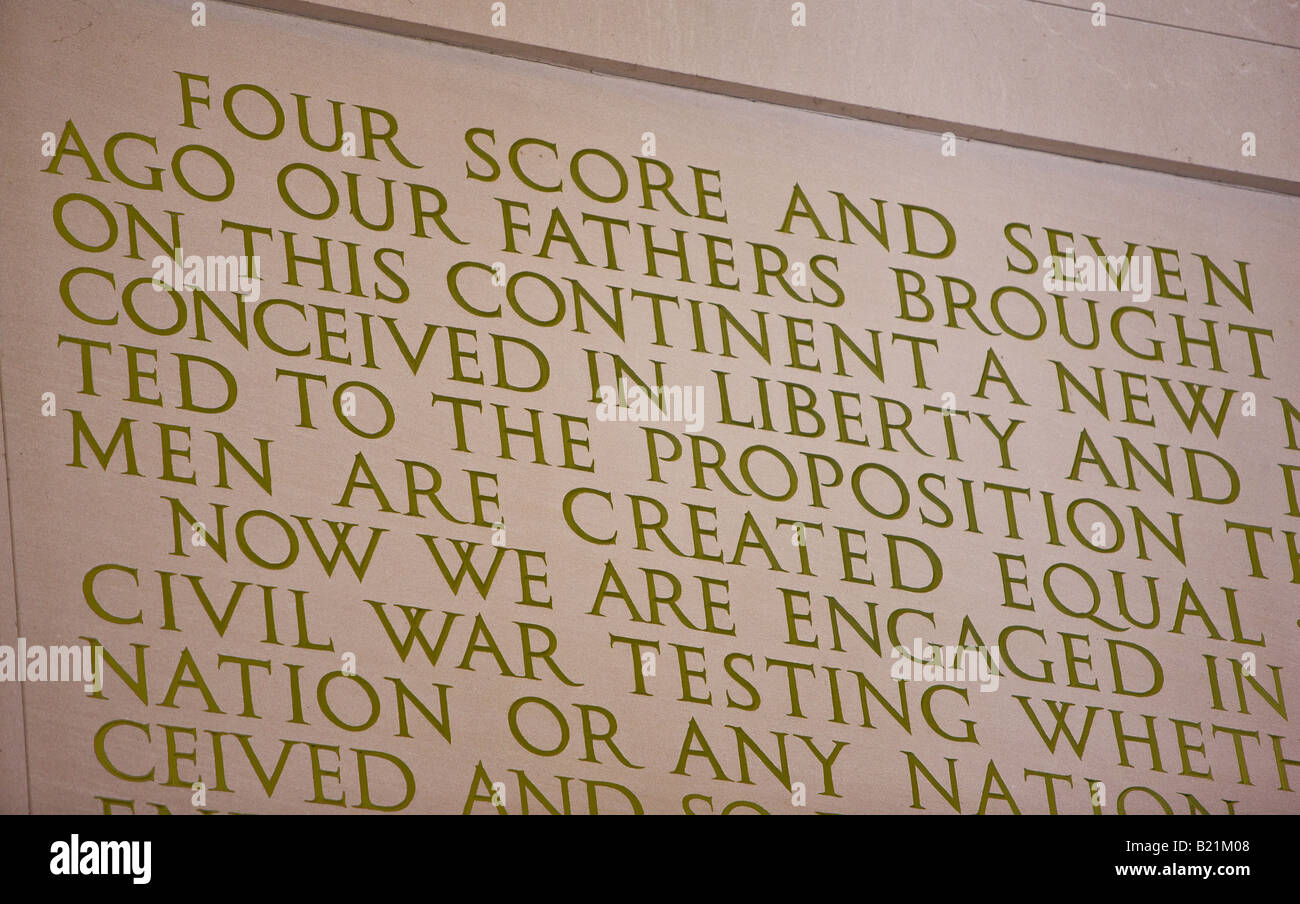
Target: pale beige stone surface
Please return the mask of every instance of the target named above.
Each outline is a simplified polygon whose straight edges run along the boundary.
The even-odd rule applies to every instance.
[[[1300,88],[1300,8],[1291,0],[1273,3],[1163,2],[1109,4],[1107,25],[1094,28],[1084,0],[1057,5],[1018,0],[820,0],[807,4],[807,27],[791,27],[791,4],[782,0],[621,0],[549,0],[507,4],[506,27],[491,26],[491,4],[474,0],[432,3],[380,0],[250,0],[254,5],[308,11],[311,15],[351,17],[400,32],[412,22],[452,33],[469,42],[509,42],[502,52],[527,56],[533,48],[723,82],[742,92],[774,92],[857,108],[854,115],[893,120],[893,116],[924,118],[917,126],[1031,146],[1046,142],[1053,150],[1175,171],[1203,167],[1222,172],[1214,178],[1281,180],[1293,194],[1300,179],[1300,140],[1295,99]],[[1255,132],[1258,156],[1242,157],[1241,134]]]
[[[575,809],[586,810],[585,780],[628,786],[648,812],[680,812],[691,793],[792,813],[790,794],[751,756],[752,784],[740,783],[732,724],[752,733],[768,756],[786,742],[792,778],[808,785],[808,810],[910,812],[906,749],[944,779],[946,757],[957,758],[963,812],[976,811],[991,760],[1025,812],[1045,811],[1042,783],[1024,780],[1025,768],[1074,776],[1057,797],[1063,812],[1088,811],[1087,780],[1154,788],[1180,813],[1191,794],[1213,812],[1297,812],[1296,793],[1280,791],[1268,736],[1276,733],[1300,756],[1290,724],[1253,695],[1246,716],[1232,702],[1229,660],[1257,650],[1262,679],[1297,662],[1297,605],[1278,531],[1289,528],[1277,464],[1292,462],[1275,396],[1298,397],[1296,198],[977,142],[946,158],[927,133],[608,77],[213,2],[205,29],[189,27],[187,6],[159,1],[18,2],[4,4],[3,91],[0,354],[18,598],[28,640],[54,644],[97,637],[132,674],[139,643],[148,703],[111,675],[102,701],[67,683],[26,687],[32,810],[99,813],[108,799],[189,812],[192,780],[207,781],[209,808],[250,812],[344,812],[315,803],[309,743],[343,749],[320,753],[326,792],[358,804],[357,748],[390,752],[410,766],[418,787],[409,812],[460,812],[479,762],[517,809],[519,769],[555,801],[569,776]],[[106,252],[77,251],[55,233],[51,212],[60,195],[86,192],[118,215],[131,203],[156,222],[179,210],[187,253],[238,254],[222,218],[271,226],[276,240],[263,249],[267,296],[344,309],[326,323],[348,334],[335,342],[359,358],[361,315],[397,317],[410,343],[425,323],[438,325],[424,369],[413,376],[377,324],[378,370],[194,338],[189,325],[171,337],[79,320],[60,300],[59,281],[74,266],[111,270],[118,292],[82,279],[76,296],[101,317],[121,311],[120,289],[150,272],[148,257],[129,259],[125,234]],[[1007,222],[1030,223],[1036,255],[1045,255],[1044,227],[1097,236],[1108,251],[1127,243],[1177,249],[1188,300],[1156,299],[1126,322],[1135,348],[1164,341],[1165,363],[1136,359],[1107,338],[1096,352],[948,327],[899,321],[894,267],[919,271],[942,308],[941,274],[971,282],[987,323],[989,294],[1007,284],[1047,299],[1038,276],[1008,272]],[[912,488],[913,509],[896,521],[871,516],[841,488],[828,508],[695,488],[689,463],[664,464],[668,484],[648,481],[644,435],[635,425],[594,420],[584,349],[619,352],[641,372],[662,360],[668,382],[709,386],[709,434],[735,455],[751,444],[894,468]],[[457,261],[498,262],[600,290],[611,284],[725,305],[748,324],[765,310],[775,348],[769,364],[737,342],[735,359],[691,352],[688,305],[665,310],[674,348],[657,347],[647,304],[625,300],[628,329],[622,342],[589,311],[583,332],[568,314],[556,328],[467,312],[448,296],[445,272]],[[634,171],[646,130],[684,188],[692,166],[721,171],[726,224],[564,194],[534,192],[507,174],[491,185],[466,180],[466,129],[495,129],[497,156],[522,136],[554,140],[564,161],[581,148],[603,148]],[[997,693],[950,689],[930,696],[937,725],[960,736],[964,719],[976,721],[980,745],[947,742],[925,724],[919,683],[897,691],[881,658],[843,626],[843,650],[832,650],[827,595],[858,616],[917,608],[898,623],[901,634],[955,643],[966,615],[989,642],[1008,623],[1043,629],[1046,642],[1018,635],[1022,664],[1052,661],[1058,684],[1006,678]],[[1150,561],[1119,553],[1046,545],[1039,498],[1024,504],[1022,541],[998,531],[999,497],[980,494],[982,535],[922,524],[916,481],[930,470],[947,475],[946,502],[959,504],[959,477],[1103,499],[1117,511],[1185,512],[1186,569],[1153,543]],[[1067,560],[1108,581],[1110,568],[1128,573],[1135,608],[1148,575],[1161,581],[1161,626],[1115,633],[1160,657],[1166,688],[1153,699],[1115,695],[1103,630],[1053,611],[1036,587],[1034,612],[1002,606],[994,552],[1024,553],[1033,572]],[[550,608],[519,605],[518,571],[508,558],[488,599],[449,591],[417,533],[489,544],[489,529],[402,515],[401,459],[438,467],[453,511],[466,513],[465,469],[496,472],[510,547],[546,551]],[[228,563],[209,548],[174,550],[167,495],[197,513],[228,505],[227,531],[250,509],[386,529],[364,583],[341,566],[328,577],[298,530],[299,562],[285,571],[257,567],[228,540]],[[353,129],[359,104],[390,110],[400,125],[397,142],[423,169],[308,150],[294,135],[259,143],[226,124],[220,97],[242,81],[259,84],[290,105],[292,92],[342,101]],[[306,160],[339,180],[353,171],[372,192],[382,177],[440,188],[465,246],[411,236],[409,210],[382,235],[341,216],[321,223],[288,211],[275,192],[278,169]],[[1256,393],[1258,416],[1240,417],[1236,395],[1221,439],[1185,431],[1153,378],[1148,386],[1155,429],[1057,412],[1053,357],[1083,376],[1101,366],[1116,410],[1121,370]],[[110,134],[127,130],[157,137],[159,159],[128,143],[131,176],[196,141],[224,153],[238,177],[233,197],[217,205],[188,198],[164,171],[165,193],[88,180],[75,158],[48,174],[39,139],[71,118],[97,161]],[[1151,444],[1214,450],[1241,470],[1242,498],[1229,509],[1188,501],[1187,473],[1177,467],[1173,497],[1147,482],[1139,492],[1066,479],[1076,433],[1083,426],[1113,455],[1116,435]],[[718,425],[713,370],[808,385],[825,401],[833,390],[861,393],[869,448]],[[557,244],[549,260],[536,255],[553,204],[602,257],[600,232],[580,219],[588,211],[688,232],[692,281],[646,276],[634,226],[619,271],[579,265]],[[588,614],[610,557],[644,608],[642,567],[680,575],[686,612],[700,621],[697,575],[726,581],[736,638],[634,622],[611,600],[602,619]],[[299,288],[285,285],[282,231],[359,244],[364,285],[383,279],[367,253],[380,244],[402,249],[412,298],[400,305],[321,290],[311,267]],[[730,559],[749,511],[771,539],[781,572],[750,548],[739,568],[635,548],[628,493],[663,499],[675,541],[689,546],[688,503],[717,508],[719,544]],[[339,426],[316,396],[317,431],[298,429],[295,397],[276,367],[381,385],[398,413],[391,436],[363,441]],[[959,420],[960,462],[946,459],[943,420],[919,413],[914,433],[932,457],[884,450],[874,396],[939,407],[946,391],[965,409],[1027,420],[1013,442],[1015,472],[998,468],[998,449],[976,421]],[[498,459],[491,402],[546,412],[548,461],[559,461],[555,412],[589,418],[594,475]],[[444,337],[450,327],[476,331],[480,365],[492,379],[492,333],[524,338],[546,351],[552,380],[535,395],[453,382]],[[747,242],[773,242],[798,261],[834,254],[846,299],[837,307],[758,295]],[[833,228],[832,190],[844,192],[868,213],[883,199],[891,251],[858,232],[854,244],[776,232],[797,181]],[[478,613],[515,673],[523,671],[519,621],[554,630],[559,665],[584,686],[569,689],[539,666],[538,680],[501,676],[485,652],[459,670]],[[316,684],[347,652],[382,700],[374,728],[348,732],[321,717]],[[459,613],[438,666],[396,654],[366,600],[426,607],[433,639],[445,610]],[[217,358],[239,378],[237,406],[219,418],[177,411],[176,353]],[[1014,695],[1102,707],[1085,757],[1043,747]],[[122,466],[71,468],[71,409],[82,410],[102,441],[122,417],[136,418],[142,477],[121,476]],[[568,721],[568,748],[552,758],[523,750],[505,724],[511,703],[533,695],[552,700]],[[945,579],[932,594],[890,589],[884,534],[924,537],[942,557]],[[256,437],[274,440],[272,497],[239,473],[219,488],[211,430],[225,432],[248,454]],[[954,255],[939,262],[904,253],[903,203],[941,210],[957,231]],[[179,576],[173,630],[165,630],[160,573],[201,575],[219,612],[237,580],[250,588],[220,636]],[[398,737],[394,676],[436,708],[435,684],[450,684],[451,745],[411,709],[411,737]],[[851,376],[836,375],[826,340],[832,322],[861,341],[882,330],[883,384],[850,360]],[[157,422],[190,426],[196,485],[162,480]],[[619,746],[640,769],[623,768],[603,746],[583,759],[580,705],[602,705],[617,715]],[[1212,372],[1203,349],[1179,366],[1175,315],[1219,322],[1224,373]],[[157,349],[160,407],[125,400],[125,344]],[[581,515],[590,531],[619,531],[614,548],[582,542],[558,518],[566,491],[580,485],[612,493],[613,511],[589,497]],[[840,582],[832,524],[864,530],[875,586]],[[356,452],[363,450],[400,513],[379,513],[364,490],[349,509],[337,505]],[[700,232],[734,237],[740,293],[709,287]],[[628,652],[610,634],[658,639],[662,651],[651,697],[632,694]],[[1248,260],[1253,313],[1222,289],[1211,306],[1196,253],[1226,268]],[[470,420],[471,455],[456,451],[447,409],[429,406],[433,391],[484,398],[485,420]],[[780,587],[809,593],[820,649],[789,645]],[[1181,775],[1173,718],[1204,724],[1210,780]],[[1257,579],[1224,517],[1272,525],[1279,542],[1263,547],[1269,580]],[[1131,735],[1156,716],[1162,771],[1138,743],[1120,766],[1108,709],[1123,710]],[[176,70],[210,75],[212,108],[198,111],[200,130],[182,128]],[[1097,690],[1064,687],[1066,634],[1088,634]],[[789,367],[788,318],[814,319],[821,372]],[[700,757],[673,775],[690,719],[696,718],[732,781],[718,781]],[[528,202],[532,229],[519,255],[504,252],[498,198]],[[1209,737],[1210,723],[1257,730],[1264,743],[1247,751],[1253,784],[1241,785],[1229,740]],[[1033,407],[1013,406],[999,388],[973,398],[990,347]],[[808,551],[817,577],[801,576],[781,517],[825,522]],[[907,731],[872,697],[867,729],[848,670],[865,672],[894,707],[907,698]],[[79,354],[60,334],[115,344],[96,364],[98,398],[83,394]],[[1178,582],[1187,576],[1221,637],[1213,640],[1194,616],[1173,633]],[[106,609],[140,624],[110,624],[86,606],[83,577],[104,563],[126,566],[96,584]],[[753,656],[755,670],[732,663],[763,695],[759,713],[725,705],[748,694],[723,668],[728,653]],[[219,714],[190,686],[164,701],[186,649],[214,695]],[[240,675],[220,654],[271,661],[271,674],[252,669],[256,719],[244,714]],[[292,589],[306,590],[310,639],[333,638],[333,651],[296,648]],[[786,674],[765,659],[814,662],[802,685],[804,715],[790,715]],[[673,644],[704,649],[685,660],[709,671],[691,686],[711,704],[685,702]],[[911,351],[893,333],[936,339],[924,387],[914,385]],[[831,798],[801,734],[825,750],[844,740]],[[1245,339],[1227,323],[1274,330],[1261,344],[1267,379],[1254,378]],[[243,734],[269,775],[288,740],[285,771],[268,795],[235,736]],[[350,721],[364,719],[365,696],[336,679],[329,698]],[[376,760],[369,791],[383,803],[402,796],[399,774]],[[268,557],[286,550],[267,517],[249,522],[251,542]],[[1267,636],[1266,650],[1234,642],[1222,586],[1234,588],[1244,637]],[[1217,654],[1227,709],[1213,709],[1205,681],[1204,654]],[[536,178],[572,178],[533,144],[522,158]],[[524,723],[539,747],[557,740],[539,705],[525,705]],[[150,726],[112,729],[105,749],[119,776],[96,759],[95,733],[117,719]],[[272,590],[280,644],[265,644],[261,584]],[[292,341],[323,341],[281,308],[273,322]],[[483,309],[501,299],[482,273],[465,283]],[[826,669],[839,669],[845,720],[834,721]],[[289,664],[299,665],[306,725],[294,720]],[[142,315],[161,324],[168,302],[143,286]],[[866,492],[887,507],[891,485],[867,474]],[[35,399],[55,391],[61,415],[43,420]],[[732,402],[754,415],[757,392],[748,380]],[[601,809],[620,809],[618,792],[597,785]],[[221,743],[227,791],[218,789],[213,743]],[[780,480],[780,471],[754,456],[759,480]],[[16,798],[21,778],[5,767],[5,799]],[[1036,19],[1015,36],[1030,45],[1044,26]],[[924,785],[927,811],[948,808]],[[167,755],[168,735],[191,762]]]

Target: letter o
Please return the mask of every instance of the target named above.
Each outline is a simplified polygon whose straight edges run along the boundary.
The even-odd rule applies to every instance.
[[[1004,332],[1016,338],[1024,340],[1032,340],[1041,337],[1045,331],[1047,322],[1045,313],[1037,298],[1029,292],[1017,286],[1004,286],[997,289],[991,297],[991,308],[994,319]],[[1031,333],[1020,332],[1010,327],[1001,315],[1000,308],[1000,302],[1003,296],[1008,293],[1018,295],[1028,300],[1032,307],[1037,318],[1037,328]]]
[[[554,282],[544,275],[533,271],[518,271],[510,277],[507,284],[507,299],[512,309],[524,320],[531,324],[544,327],[554,326],[562,320],[566,309],[565,298],[561,289]],[[544,320],[530,315],[519,303],[519,296],[516,286],[522,278],[529,278],[543,284],[555,300],[556,309],[553,317]]]
[[[764,445],[754,445],[746,448],[742,454],[739,461],[740,472],[748,487],[763,498],[772,501],[784,501],[790,499],[795,493],[798,487],[798,477],[795,468],[788,458],[775,448]],[[788,477],[788,489],[782,494],[770,494],[757,485],[749,469],[749,459],[752,454],[759,451],[769,452],[785,469]]]
[[[172,157],[172,173],[178,184],[189,194],[197,199],[212,202],[225,200],[233,191],[235,183],[235,175],[228,161],[215,150],[196,144],[191,144],[178,149]],[[184,173],[182,163],[187,154],[195,151],[200,152],[216,162],[225,177],[222,191],[214,194],[205,194],[195,189]]]
[[[896,472],[884,465],[872,461],[861,465],[855,469],[851,479],[853,492],[857,500],[862,507],[877,517],[887,520],[893,520],[903,517],[910,507],[910,494],[905,484]],[[869,502],[863,494],[860,484],[860,477],[863,472],[868,470],[877,470],[883,472],[895,483],[900,495],[900,500],[897,510],[892,513],[882,512]]]
[[[291,163],[282,168],[277,177],[277,187],[282,200],[296,213],[309,219],[318,220],[328,219],[336,213],[340,202],[339,194],[331,179],[320,169],[308,163]],[[314,213],[301,206],[288,190],[288,178],[291,173],[299,170],[309,172],[318,178],[325,187],[329,199],[327,207],[319,213]]]
[[[278,101],[269,91],[255,84],[243,83],[232,87],[225,92],[223,105],[227,118],[238,131],[251,138],[258,140],[270,140],[276,137],[282,132],[285,122],[285,113]],[[246,91],[252,91],[268,103],[274,115],[274,125],[268,133],[255,132],[244,125],[234,111],[234,100],[237,95]]]
[[[1124,541],[1124,529],[1113,510],[1099,500],[1085,497],[1081,497],[1072,501],[1067,508],[1067,525],[1077,541],[1086,548],[1105,553],[1112,553],[1120,549]],[[1114,532],[1114,542],[1108,547],[1102,547],[1091,543],[1090,538],[1084,535],[1077,525],[1075,515],[1076,509],[1083,504],[1090,504],[1096,507],[1106,516]]]
[[[174,322],[167,326],[155,326],[144,319],[135,305],[134,296],[136,289],[142,286],[150,286],[147,298],[156,298],[162,294],[153,290],[153,281],[151,277],[139,277],[123,288],[122,297],[123,308],[131,322],[143,331],[155,335],[173,335],[183,329],[187,321],[188,313],[182,296],[174,289],[166,289],[165,294],[171,297],[176,309],[176,317]]]
[[[511,732],[515,739],[523,748],[536,755],[543,756],[555,756],[564,750],[569,739],[569,728],[563,714],[550,702],[538,697],[521,697],[511,705],[508,714],[508,721]],[[554,718],[560,729],[560,740],[554,748],[549,750],[536,746],[523,736],[518,724],[518,713],[522,706],[529,703],[540,704]]]
[[[628,193],[629,181],[627,172],[615,157],[607,152],[596,148],[586,148],[575,153],[570,162],[570,175],[574,182],[582,193],[593,200],[604,203],[615,203],[624,199]],[[618,179],[619,190],[613,195],[602,195],[592,189],[581,171],[581,161],[590,155],[596,156],[610,164]]]
[[[1134,791],[1140,791],[1145,793],[1158,802],[1165,814],[1172,815],[1173,811],[1169,803],[1157,792],[1149,788],[1142,786],[1132,786],[1126,788],[1117,796],[1115,804],[1118,815],[1125,815],[1124,802],[1129,794]]]
[[[322,677],[317,687],[317,695],[318,703],[322,711],[333,724],[347,731],[363,731],[375,724],[380,714],[380,703],[378,695],[371,684],[359,675],[350,675],[341,671],[333,671]],[[368,698],[370,706],[370,716],[365,722],[358,724],[351,724],[338,717],[330,705],[328,698],[328,686],[338,677],[348,678],[360,685]]]
[[[80,250],[97,253],[107,250],[115,243],[118,232],[116,221],[111,211],[100,200],[85,194],[71,193],[61,196],[55,203],[53,209],[54,224],[58,232],[67,242]],[[82,241],[71,233],[64,218],[64,208],[73,201],[86,202],[102,216],[108,228],[108,236],[103,242],[96,244]]]
[[[395,413],[390,401],[376,388],[366,383],[359,381],[349,381],[338,386],[334,392],[333,405],[336,416],[343,425],[356,435],[370,439],[382,437],[389,433],[395,424]],[[382,426],[375,432],[366,432],[352,423],[344,413],[342,399],[344,394],[354,387],[363,388],[371,395],[379,400],[384,411],[385,418]]]
[[[266,510],[251,510],[241,515],[236,524],[236,539],[242,553],[257,565],[272,570],[288,568],[295,560],[298,554],[299,542],[293,529],[281,516]],[[279,562],[273,562],[263,558],[248,545],[245,529],[247,522],[256,517],[266,518],[275,522],[284,532],[289,542],[289,550],[285,558]]]

